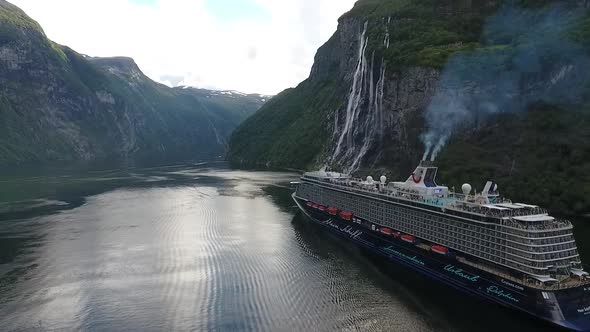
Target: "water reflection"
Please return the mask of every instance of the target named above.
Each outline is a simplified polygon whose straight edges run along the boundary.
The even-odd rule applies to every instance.
[[[6,219],[0,223],[1,260],[0,265],[0,330],[116,330],[139,331],[184,330],[264,330],[463,331],[492,331],[513,328],[529,331],[549,328],[532,319],[461,295],[365,253],[350,244],[319,231],[299,214],[290,199],[289,181],[296,179],[296,174],[238,171],[204,165],[197,167],[181,167],[138,170],[121,177],[130,179],[114,189],[109,181],[93,181],[110,184],[91,197],[84,196],[81,206],[54,214],[18,219]]]

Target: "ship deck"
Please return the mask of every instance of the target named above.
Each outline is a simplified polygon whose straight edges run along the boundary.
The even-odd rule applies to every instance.
[[[449,211],[457,211],[466,212],[455,207],[453,203],[458,201],[455,197],[442,197],[431,199],[417,199],[415,195],[408,193],[384,191],[376,188],[368,189],[355,186],[337,181],[329,181],[327,182],[304,178],[302,182],[307,182],[313,185],[318,185],[325,188],[354,194],[358,194],[399,204],[425,209],[425,205],[430,206],[429,210],[436,212],[443,213],[455,217],[455,214],[450,214]],[[590,284],[590,279],[568,277],[553,284],[545,284],[537,280],[532,276],[517,277],[501,268],[490,264],[480,263],[476,263],[458,255],[458,259],[462,259],[463,263],[527,287],[542,290],[556,290],[574,288],[584,285]],[[468,221],[478,224],[490,224],[492,220],[505,226],[506,220],[498,218],[499,219],[486,218],[486,216],[481,214],[470,212],[472,218],[461,217]],[[418,245],[421,249],[429,251],[428,246],[422,247]],[[557,229],[570,229],[571,227],[557,227]],[[455,250],[458,254],[464,252],[459,250]],[[474,217],[479,216],[483,218],[478,220]],[[514,269],[523,273],[527,272]],[[403,231],[394,227],[397,231]],[[454,248],[447,245],[450,249]],[[527,227],[525,230],[530,231]]]
[[[519,222],[519,217],[528,216],[547,215],[547,211],[537,206],[524,204],[518,204],[519,209],[503,208],[498,205],[491,204],[483,205],[471,203],[465,201],[465,195],[452,192],[446,197],[426,198],[414,193],[398,188],[393,189],[388,187],[379,188],[362,186],[362,180],[351,178],[325,178],[323,179],[303,176],[303,180],[321,185],[333,187],[338,189],[371,196],[387,200],[395,200],[395,202],[405,204],[428,206],[436,210],[445,211],[453,211],[466,214],[465,216],[474,220],[504,224],[510,222],[510,227],[526,230],[535,230],[540,231],[544,230],[567,229],[572,228],[571,222],[564,220],[560,220],[548,222],[540,222],[533,226],[526,223]],[[497,199],[499,205],[500,204],[515,206],[510,200],[501,199]]]
[[[531,288],[542,290],[546,290],[551,291],[564,289],[575,288],[581,286],[590,284],[590,279],[577,279],[569,277],[559,282],[552,285],[547,285],[534,282],[521,278],[514,277],[514,276],[503,272],[498,269],[486,264],[480,264],[472,262],[465,258],[457,256],[457,260],[462,263],[476,268],[490,273],[494,274],[503,278]]]

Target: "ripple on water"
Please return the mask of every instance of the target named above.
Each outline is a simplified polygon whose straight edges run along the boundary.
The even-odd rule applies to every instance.
[[[269,184],[289,182],[294,176],[280,173],[175,168],[168,171],[159,169],[156,179],[174,179],[174,185],[119,189],[88,198],[84,205],[61,213],[0,225],[0,240],[18,239],[5,247],[19,251],[0,263],[0,292],[3,301],[0,307],[0,330],[103,330],[154,331],[158,330],[279,331],[284,330],[307,331],[359,330],[366,331],[422,331],[467,330],[452,322],[425,297],[405,283],[384,273],[355,248],[320,231],[295,214],[289,206],[277,206],[262,187]],[[137,171],[139,177],[155,179]],[[186,185],[179,184],[182,177],[187,179]]]

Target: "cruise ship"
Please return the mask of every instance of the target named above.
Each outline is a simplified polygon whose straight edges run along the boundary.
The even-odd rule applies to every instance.
[[[550,216],[547,211],[536,205],[513,202],[499,195],[497,184],[488,180],[482,192],[474,192],[471,185],[464,184],[459,193],[436,183],[437,168],[432,162],[422,161],[405,182],[388,182],[385,176],[376,181],[370,176],[365,179],[358,179],[342,173],[323,171],[305,173],[297,184],[293,198],[300,209],[316,224],[364,248],[444,284],[474,296],[524,312],[565,328],[578,331],[590,331],[590,279],[584,269],[578,253],[571,222]]]

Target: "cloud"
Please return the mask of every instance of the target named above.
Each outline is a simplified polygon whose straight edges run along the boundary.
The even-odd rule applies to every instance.
[[[269,94],[275,94],[286,88],[294,86],[307,77],[316,51],[335,31],[338,17],[351,8],[356,0],[113,0],[12,0],[43,26],[48,37],[57,42],[71,47],[81,53],[93,56],[132,56],[147,75],[166,84],[171,84],[170,77],[182,77],[181,81],[174,79],[180,85],[188,85],[206,88],[226,89]],[[224,6],[229,7],[227,16],[223,10]],[[213,8],[210,1],[217,1]]]

